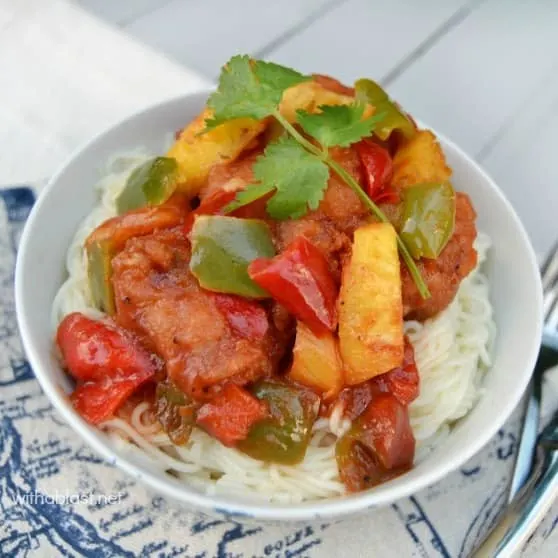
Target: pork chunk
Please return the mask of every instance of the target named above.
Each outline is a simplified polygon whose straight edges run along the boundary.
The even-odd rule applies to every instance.
[[[165,360],[168,376],[178,387],[195,399],[204,400],[220,388],[219,383],[226,380],[241,385],[273,372],[282,353],[273,323],[261,340],[245,339],[234,332],[218,309],[212,294],[201,289],[188,268],[190,248],[180,229],[171,229],[128,241],[124,250],[113,259],[113,282],[117,307],[116,320],[122,326],[137,333],[144,344]]]

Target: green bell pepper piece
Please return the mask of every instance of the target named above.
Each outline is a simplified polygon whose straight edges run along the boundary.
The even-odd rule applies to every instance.
[[[300,389],[287,384],[275,381],[261,381],[253,387],[252,392],[256,397],[268,403],[271,416],[253,425],[246,439],[238,443],[237,449],[258,460],[289,465],[293,465],[303,460],[311,437],[313,425],[317,417],[319,408],[319,397],[312,392]]]
[[[159,205],[164,202],[174,193],[177,183],[175,179],[178,166],[175,158],[161,157],[155,157],[136,168],[130,175],[124,188],[117,198],[116,204],[118,215],[141,207]]]
[[[269,258],[275,255],[270,229],[265,222],[253,219],[245,219],[223,216],[203,216],[196,216],[190,236],[192,247],[192,254],[190,262],[190,270],[203,288],[212,291],[235,294],[251,298],[264,298],[270,295],[249,278],[247,267],[255,258]]]
[[[111,261],[114,254],[111,240],[97,240],[87,245],[88,275],[89,282],[94,304],[98,308],[110,315],[114,315],[116,311],[114,293],[111,277],[112,273]]]
[[[453,234],[455,223],[455,193],[450,183],[432,184],[426,183],[412,186],[403,189],[403,208],[402,225],[400,231],[401,238],[415,259],[423,258],[436,259],[442,251]]]
[[[184,393],[173,384],[169,382],[159,382],[156,387],[156,402],[155,413],[164,430],[174,444],[181,445],[185,444],[188,440],[193,426],[195,422],[195,407],[192,401],[189,400]]]
[[[412,138],[416,131],[414,124],[404,112],[389,98],[387,94],[380,85],[369,79],[363,78],[355,81],[356,98],[374,106],[377,114],[384,114],[384,118],[377,124],[374,133],[382,140],[386,140],[394,130],[399,130],[407,139]]]

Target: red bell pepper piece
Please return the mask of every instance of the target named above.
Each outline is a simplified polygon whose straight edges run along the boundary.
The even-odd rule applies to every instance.
[[[196,216],[201,215],[224,215],[224,207],[228,204],[236,197],[236,191],[217,190],[209,195],[201,202],[199,206],[188,215],[185,221],[184,229],[186,234],[189,234],[193,226]]]
[[[410,424],[407,406],[401,404],[394,395],[381,393],[375,396],[365,410],[353,423],[350,429],[338,442],[336,448],[336,456],[341,479],[350,491],[358,491],[379,484],[404,472],[412,466],[415,449],[415,441]]]
[[[225,211],[226,206],[235,199],[238,190],[218,190],[213,192],[203,199],[199,206],[186,217],[184,229],[187,235],[190,233],[197,215],[228,215],[243,218],[266,218],[266,204],[271,194],[258,199],[231,212]]]
[[[375,397],[363,414],[360,422],[366,431],[367,446],[374,449],[382,465],[387,469],[392,469],[411,465],[414,457],[415,441],[409,419],[408,408],[400,403],[393,395],[383,394]]]
[[[232,330],[242,337],[254,340],[261,340],[266,334],[269,328],[269,323],[266,312],[262,306],[255,301],[238,296],[218,293],[211,293],[218,309],[228,323]]]
[[[160,366],[158,360],[145,350],[136,339],[112,323],[92,320],[79,313],[72,313],[64,318],[57,331],[57,342],[66,365],[71,375],[78,380],[78,386],[71,396],[74,407],[89,423],[96,424],[112,416],[116,410],[134,390],[147,380],[154,377]]]
[[[118,408],[125,402],[140,385],[154,376],[145,370],[140,370],[127,377],[118,377],[112,378],[108,377],[104,380],[81,383],[70,396],[73,406],[80,415],[91,424],[96,425],[113,417]]]
[[[266,258],[260,258],[253,261],[248,268],[248,272],[251,279],[265,290],[299,320],[304,322],[317,336],[327,330],[333,331],[337,324],[336,300],[337,296],[337,287],[329,270],[327,261],[321,252],[310,242],[305,237],[299,236],[282,253],[270,259]]]
[[[237,442],[246,439],[252,425],[268,416],[268,407],[264,402],[259,400],[244,389],[235,384],[227,383],[218,395],[209,402],[201,406],[197,414],[197,424],[203,428],[212,436],[228,447],[234,446]]]
[[[388,151],[376,143],[368,139],[364,139],[354,145],[359,156],[365,172],[366,187],[365,189],[370,198],[377,203],[396,203],[400,200],[396,191],[390,188],[390,183],[393,172],[392,160]]]
[[[154,369],[154,362],[150,354],[140,346],[138,342],[126,332],[110,322],[103,322],[88,318],[82,314],[76,312],[66,316],[58,327],[57,340],[66,364],[72,376],[78,380],[87,381],[101,380],[107,377],[125,376],[139,369]]]
[[[381,392],[393,394],[402,404],[407,405],[416,399],[419,394],[419,375],[414,356],[414,349],[408,338],[405,338],[405,344],[404,357],[402,366],[395,368],[387,373],[376,376],[371,381],[377,390]]]

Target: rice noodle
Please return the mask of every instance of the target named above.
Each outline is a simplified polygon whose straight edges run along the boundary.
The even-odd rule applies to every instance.
[[[343,495],[346,491],[340,480],[335,459],[335,442],[350,426],[350,422],[343,418],[341,406],[334,407],[329,418],[319,418],[314,425],[312,436],[304,461],[296,466],[269,464],[254,459],[234,449],[228,448],[196,427],[185,446],[174,445],[148,411],[149,405],[144,401],[135,407],[128,422],[120,418],[114,418],[101,425],[115,445],[125,449],[154,469],[168,471],[185,482],[210,494],[225,493],[280,503],[291,503]],[[475,245],[480,259],[477,268],[462,282],[456,297],[450,306],[434,318],[422,323],[411,321],[405,323],[405,330],[413,345],[421,382],[420,396],[410,407],[411,424],[417,441],[416,463],[422,460],[449,435],[452,423],[466,415],[482,394],[482,378],[491,364],[491,347],[495,334],[488,280],[480,268],[486,257],[491,242],[486,235],[479,233]],[[149,157],[145,154],[134,153],[112,160],[107,169],[107,175],[97,186],[100,196],[99,204],[79,227],[68,250],[66,265],[69,276],[56,295],[52,310],[52,324],[54,329],[66,314],[76,310],[92,317],[104,316],[93,305],[87,277],[87,265],[83,242],[93,229],[107,219],[116,215],[115,201],[131,171]]]

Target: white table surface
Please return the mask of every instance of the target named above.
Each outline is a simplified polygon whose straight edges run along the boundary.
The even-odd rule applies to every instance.
[[[28,183],[49,176],[76,147],[123,116],[159,100],[202,87],[216,77],[220,64],[236,51],[248,52],[305,70],[329,73],[348,81],[364,74],[381,80],[409,110],[451,137],[485,165],[517,208],[539,252],[547,250],[558,233],[555,216],[558,205],[558,165],[553,164],[558,150],[558,140],[554,131],[558,122],[558,78],[555,71],[558,63],[558,1],[527,2],[444,0],[395,0],[389,3],[376,0],[309,0],[267,3],[256,0],[219,1],[171,0],[80,0],[93,15],[64,0],[0,0],[0,184]]]

